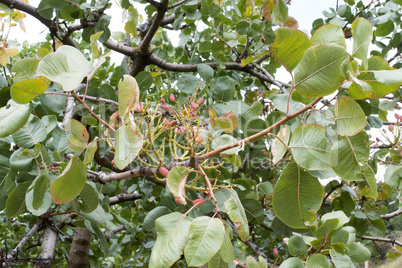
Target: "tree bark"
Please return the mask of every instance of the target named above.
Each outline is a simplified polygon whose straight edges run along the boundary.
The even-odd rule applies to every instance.
[[[91,240],[93,235],[88,229],[80,227],[76,227],[76,229],[70,251],[69,255],[68,260],[67,268],[79,268],[86,267]]]
[[[57,239],[57,234],[56,230],[52,227],[48,226],[44,233],[43,240],[39,256],[38,255],[38,260],[35,264],[34,268],[49,268],[52,266],[52,262],[54,257],[55,250]]]

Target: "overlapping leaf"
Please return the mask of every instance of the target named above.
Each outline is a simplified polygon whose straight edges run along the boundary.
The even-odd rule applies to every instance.
[[[184,250],[185,258],[189,266],[201,266],[210,260],[219,250],[221,246],[224,236],[225,229],[221,220],[217,218],[212,218],[205,216],[195,218],[191,223],[188,236],[189,236],[189,240]]]
[[[330,44],[325,44],[312,47],[306,50],[300,62],[294,70],[294,74],[297,91],[305,98],[322,97],[331,94],[341,85],[344,78],[341,73],[340,68],[343,61],[349,57],[349,56],[344,47],[332,43]]]
[[[304,53],[310,46],[310,42],[306,34],[300,31],[294,29],[284,28],[279,28],[275,31],[276,37],[275,42],[270,46],[270,50],[282,65],[290,72],[292,72],[298,64],[302,58]]]
[[[309,170],[322,170],[327,169],[331,167],[329,163],[329,155],[331,144],[327,140],[325,133],[325,128],[318,125],[308,124],[310,125],[302,125],[296,128],[293,133],[289,146],[291,149],[292,154],[296,162],[301,166]]]
[[[344,136],[352,136],[364,129],[367,123],[367,120],[363,110],[358,103],[351,98],[343,96],[337,99],[335,106],[335,116],[337,124],[337,130],[339,135]]]
[[[21,105],[17,104],[14,100],[9,100],[6,106],[0,108],[0,138],[4,138],[14,133],[24,126],[28,120],[30,113],[30,108],[29,104]]]
[[[53,183],[50,191],[53,199],[56,204],[64,204],[69,202],[75,199],[85,186],[86,176],[86,168],[79,159],[78,157],[74,156],[73,157],[61,174]]]
[[[152,252],[149,263],[150,267],[169,267],[173,265],[180,257],[183,253],[184,248],[188,241],[188,237],[191,221],[191,219],[177,212],[175,212],[161,217],[156,220],[155,224],[158,235],[154,245],[152,249]]]
[[[315,218],[315,212],[320,208],[324,192],[323,188],[318,179],[314,177],[295,163],[289,163],[283,171],[281,176],[275,186],[273,196],[273,208],[278,218],[287,225],[293,228],[305,228],[305,221],[313,221]]]

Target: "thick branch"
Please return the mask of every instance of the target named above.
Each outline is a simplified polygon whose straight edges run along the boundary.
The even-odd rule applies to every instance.
[[[193,72],[197,71],[198,64],[179,64],[167,62],[167,61],[160,58],[154,54],[150,54],[148,59],[150,64],[156,65],[161,68],[169,71],[180,72]],[[242,67],[241,63],[231,62],[227,62],[222,64],[224,64],[227,70],[236,70],[245,72],[250,74],[262,80],[278,86],[281,88],[284,87],[290,87],[290,85],[279,81],[265,75],[254,70],[252,66],[248,65]],[[214,62],[207,62],[206,65],[208,65],[214,69],[217,69],[218,63]]]
[[[125,44],[120,44],[109,39],[104,43],[103,44],[108,48],[112,50],[120,53],[129,57],[134,57],[136,53],[135,49],[129,46],[123,45]]]
[[[276,128],[282,125],[293,118],[306,111],[310,109],[318,102],[323,98],[319,97],[314,100],[314,101],[300,109],[294,113],[290,115],[287,115],[281,119],[281,120],[262,131],[237,142],[224,146],[207,153],[203,155],[198,158],[200,160],[204,160],[211,157],[230,149],[235,147],[242,146],[246,143],[247,143],[262,137],[266,135]]]
[[[28,14],[32,16],[38,20],[48,28],[55,35],[58,31],[57,27],[54,24],[52,20],[44,18],[37,12],[37,8],[34,7],[22,1],[18,0],[0,0],[0,3],[4,4],[9,7],[13,9],[14,8],[27,13]],[[77,48],[77,46],[73,40],[65,33],[61,33],[62,36],[60,37],[63,44],[72,46]]]
[[[117,180],[118,181],[135,177],[148,176],[152,176],[159,172],[157,168],[147,167],[139,167],[125,172],[119,173],[111,172],[113,173],[99,172],[93,172],[87,173],[88,178],[89,178],[95,182],[105,183]],[[166,166],[168,170],[172,169],[175,165],[185,166],[189,166],[191,162],[187,161],[182,161],[184,162],[172,163]],[[167,183],[163,181],[154,182],[163,186]]]
[[[150,50],[149,46],[151,42],[151,41],[158,29],[164,17],[168,7],[169,0],[162,0],[158,7],[158,11],[156,16],[153,20],[152,24],[146,34],[140,46],[140,50],[143,55],[145,56],[150,54]]]
[[[88,229],[80,227],[76,227],[76,228],[73,240],[69,254],[68,259],[67,267],[69,268],[82,267],[86,267],[87,263],[89,249],[90,249],[91,240],[93,235]]]
[[[125,225],[120,225],[115,229],[110,231],[105,234],[105,238],[109,241],[110,237],[111,237],[115,234],[119,232],[127,229],[127,226]]]
[[[35,264],[34,268],[48,268],[52,267],[52,262],[53,260],[56,247],[57,237],[57,232],[54,228],[53,226],[48,226],[44,233],[41,247],[39,257],[38,255],[38,260]]]
[[[390,243],[394,245],[396,244],[397,245],[402,246],[402,242],[397,241],[396,239],[384,238],[377,237],[361,236],[357,235],[358,238],[366,240],[376,241]]]
[[[401,214],[402,214],[402,208],[399,208],[399,209],[391,213],[385,214],[386,215],[381,215],[382,220],[383,219],[387,219],[387,220],[397,216]]]
[[[137,193],[133,193],[127,194],[121,193],[121,194],[109,198],[110,205],[113,205],[127,201],[131,201],[135,200],[140,199],[143,197],[142,195]]]

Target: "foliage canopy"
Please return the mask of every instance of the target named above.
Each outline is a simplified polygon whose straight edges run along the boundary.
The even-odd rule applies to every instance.
[[[9,267],[31,262],[37,267],[63,266],[172,267],[351,267],[369,260],[376,252],[375,243],[390,243],[388,257],[400,256],[402,243],[384,237],[386,230],[384,221],[402,214],[402,209],[388,211],[384,204],[391,203],[399,207],[402,172],[402,116],[391,111],[400,109],[402,75],[401,0],[363,2],[352,0],[323,12],[325,18],[315,20],[309,33],[299,30],[297,20],[287,14],[292,1],[278,0],[160,0],[129,1],[41,0],[37,8],[22,0],[0,0],[3,31],[0,47],[0,64],[4,67],[0,80],[0,164],[1,266]],[[7,40],[7,32],[18,24],[23,30],[26,13],[41,22],[50,30],[47,39],[34,44]],[[112,32],[109,27],[112,19],[110,9],[116,5],[123,14],[124,24],[120,32]],[[279,81],[285,71],[292,81]],[[114,60],[117,53],[125,57],[121,63]]]

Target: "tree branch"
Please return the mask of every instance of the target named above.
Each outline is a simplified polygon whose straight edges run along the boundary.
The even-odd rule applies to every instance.
[[[150,64],[154,64],[161,68],[169,71],[180,72],[196,72],[198,64],[181,64],[171,63],[166,61],[152,53],[148,58]],[[290,85],[279,81],[272,78],[272,76],[267,76],[254,70],[252,66],[248,65],[242,67],[241,63],[233,62],[227,62],[222,64],[224,64],[227,70],[236,70],[245,72],[250,74],[262,80],[270,83],[275,85],[279,85],[279,87],[290,87]],[[208,65],[214,69],[217,69],[218,63],[214,62],[207,62],[206,65]]]
[[[382,220],[383,219],[386,219],[387,220],[397,216],[401,214],[402,214],[402,208],[399,208],[399,209],[391,213],[385,214],[386,215],[381,215]]]
[[[127,201],[131,201],[135,200],[140,199],[143,197],[142,195],[137,193],[133,193],[127,194],[122,193],[120,194],[109,198],[109,201],[110,205],[113,205]]]
[[[120,53],[129,57],[135,57],[136,53],[136,52],[135,48],[130,47],[123,44],[120,44],[110,39],[103,43],[107,48]]]
[[[310,109],[318,102],[322,99],[322,97],[318,97],[320,98],[317,98],[309,104],[300,109],[294,113],[293,114],[287,115],[281,119],[281,120],[262,131],[246,138],[237,142],[218,148],[212,151],[198,157],[199,160],[204,160],[211,157],[223,152],[229,149],[240,146],[243,146],[244,144],[262,137],[269,133],[276,128],[282,125],[293,118],[306,111]]]
[[[152,24],[146,34],[140,45],[140,50],[141,54],[145,56],[150,54],[151,52],[149,46],[163,19],[167,10],[168,6],[169,0],[162,0],[162,1],[157,8],[158,8],[158,10],[157,14],[153,20]]]
[[[16,258],[18,253],[22,248],[28,241],[43,225],[43,219],[40,217],[38,217],[34,225],[28,233],[23,237],[18,245],[7,255],[7,259],[14,259]]]
[[[103,103],[113,105],[118,106],[118,102],[112,100],[99,97],[90,96],[86,95],[78,94],[76,95],[80,98],[84,98],[85,96],[85,99],[91,101],[99,103]]]
[[[394,245],[396,244],[397,245],[402,246],[402,242],[400,242],[395,239],[385,238],[375,237],[363,236],[357,235],[358,238],[366,240],[376,241],[390,243]]]
[[[182,0],[178,2],[168,6],[167,9],[169,10],[181,5],[190,0]]]
[[[159,172],[158,168],[146,167],[140,167],[138,168],[134,168],[128,171],[119,173],[113,172],[112,173],[87,171],[87,177],[96,182],[105,183],[113,181],[118,181],[127,179],[135,177],[148,176],[152,176]],[[165,167],[169,170],[177,165],[184,166],[189,166],[191,161],[187,160],[182,162],[175,162],[168,165]],[[163,181],[152,181],[162,186],[164,186],[167,184]]]
[[[105,234],[105,238],[109,241],[110,238],[115,234],[119,232],[127,229],[127,226],[125,225],[120,225],[115,229],[110,231]]]
[[[37,12],[37,8],[34,7],[20,0],[0,0],[0,3],[4,4],[12,9],[17,9],[26,13],[32,16],[38,20],[48,28],[52,34],[56,34],[59,30],[54,24],[52,20],[44,18]],[[65,33],[60,32],[61,34],[61,40],[63,44],[72,46],[77,48],[77,46],[73,40]]]

